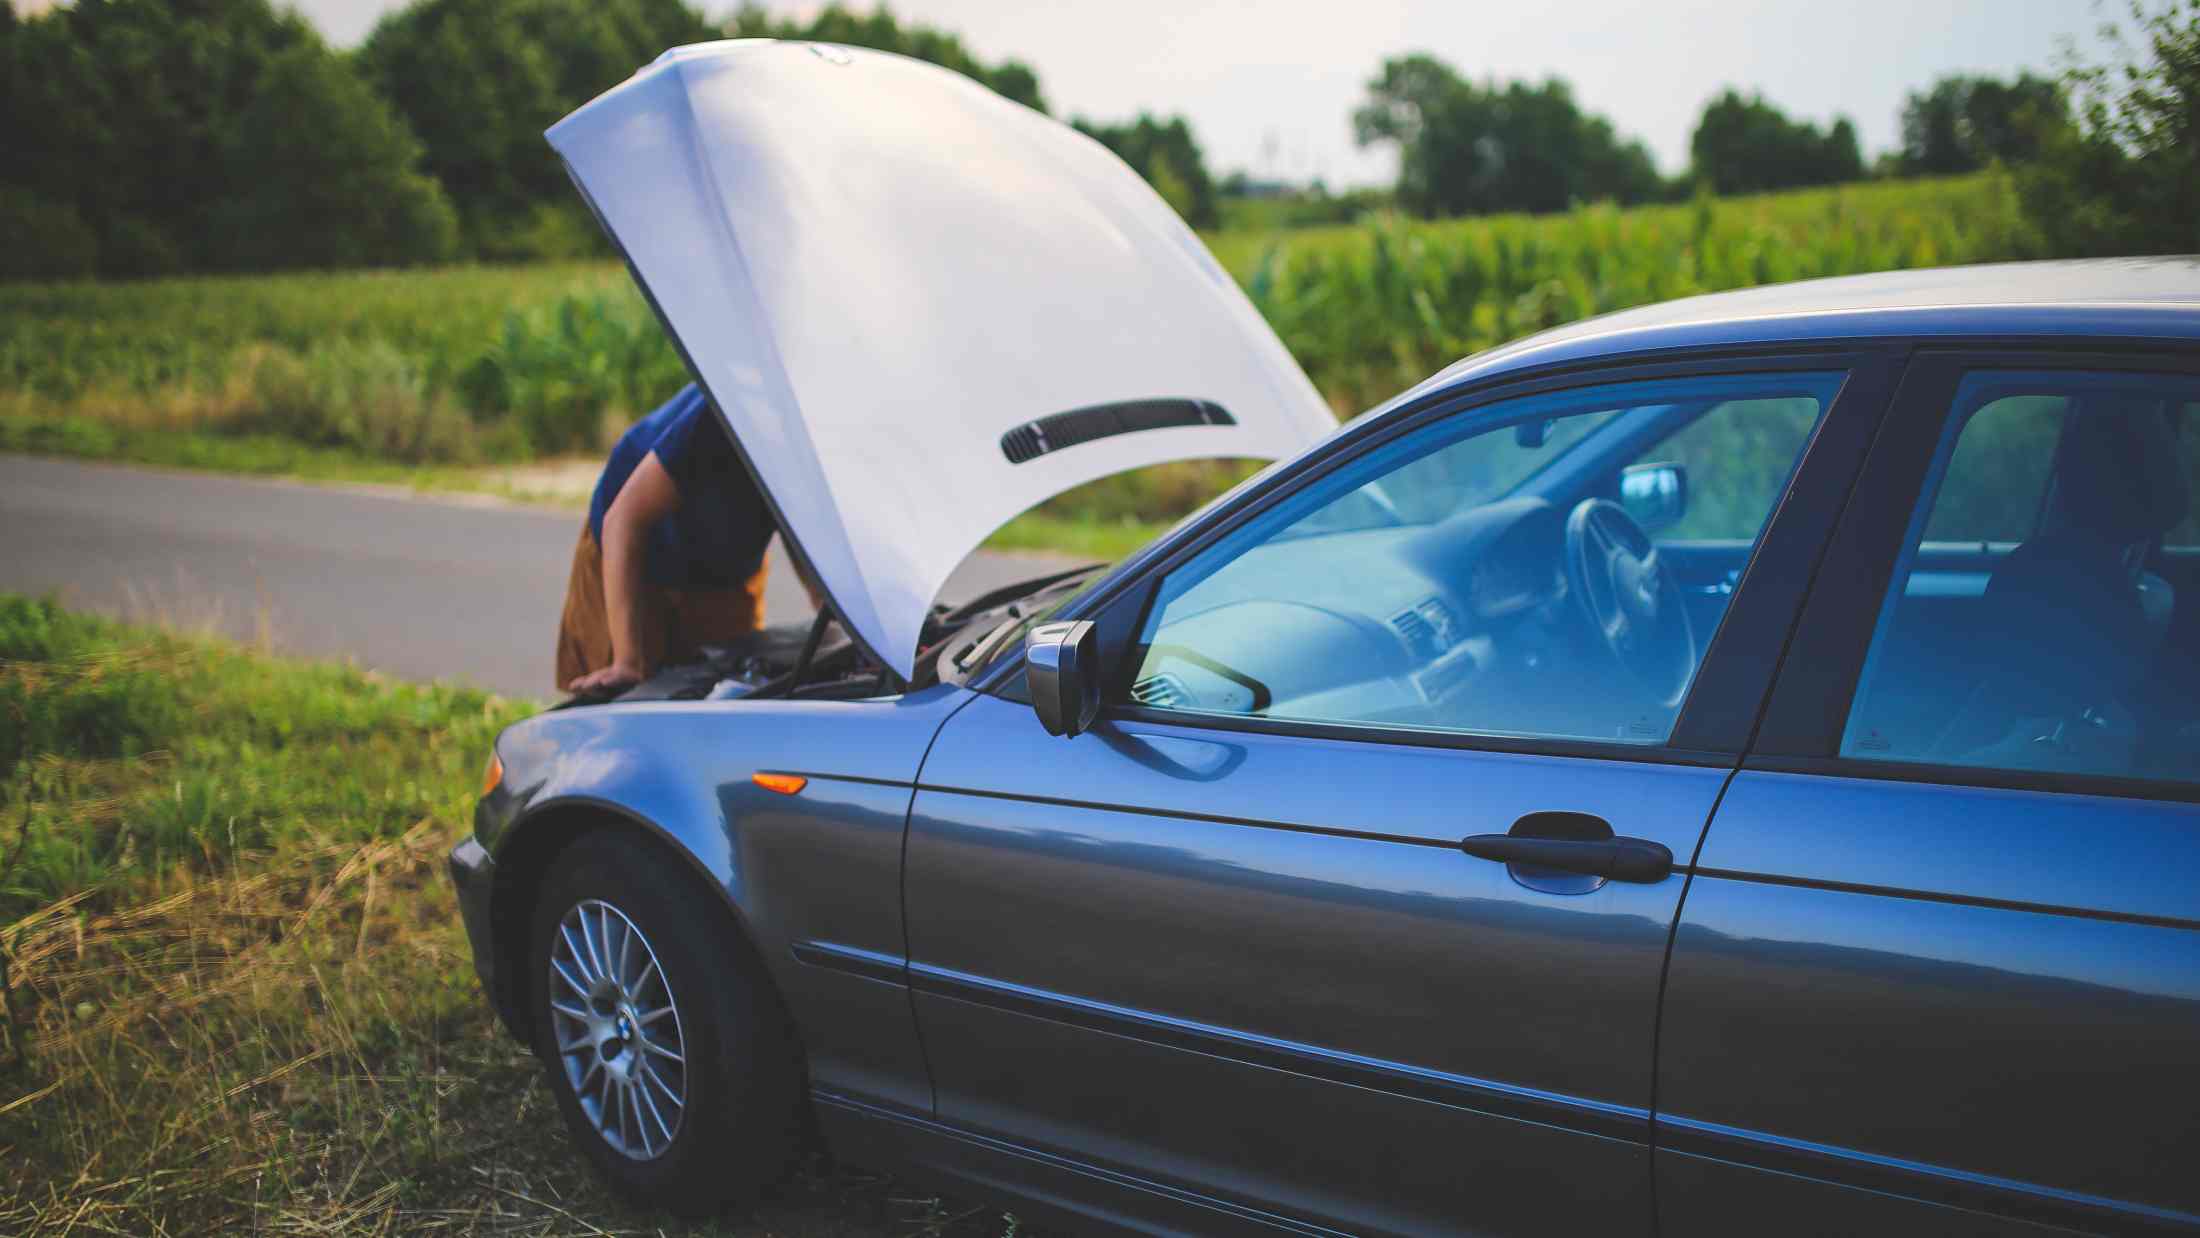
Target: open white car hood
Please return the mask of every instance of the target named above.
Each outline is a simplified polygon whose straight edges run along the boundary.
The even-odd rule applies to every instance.
[[[1095,141],[947,70],[894,55],[822,45],[746,39],[677,48],[547,131],[727,423],[797,553],[808,561],[858,641],[908,679],[926,610],[954,568],[997,527],[1048,497],[1117,471],[1185,458],[1288,456],[1334,428],[1334,419],[1292,357],[1197,238],[1135,173]],[[1054,415],[1112,405],[1123,407],[1048,422]]]

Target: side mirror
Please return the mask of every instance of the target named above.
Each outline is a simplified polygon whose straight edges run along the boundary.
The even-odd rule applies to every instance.
[[[1086,730],[1097,716],[1100,700],[1097,633],[1090,621],[1043,623],[1029,631],[1025,645],[1026,675],[1033,706],[1043,727],[1052,735],[1072,737]]]
[[[1678,462],[1633,464],[1622,470],[1619,481],[1620,505],[1645,531],[1654,531],[1675,524],[1685,515],[1689,503],[1686,467]]]

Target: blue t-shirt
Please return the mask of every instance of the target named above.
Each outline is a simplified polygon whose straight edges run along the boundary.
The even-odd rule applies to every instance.
[[[669,588],[713,589],[737,586],[757,571],[775,527],[772,516],[706,397],[691,383],[671,400],[635,424],[620,437],[595,488],[589,514],[590,530],[601,545],[604,514],[642,460],[653,451],[681,493],[679,507],[650,530],[644,577],[653,584]]]

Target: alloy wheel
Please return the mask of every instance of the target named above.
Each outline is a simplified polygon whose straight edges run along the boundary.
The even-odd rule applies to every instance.
[[[608,902],[590,898],[574,904],[561,919],[549,955],[550,1015],[558,1059],[582,1112],[608,1144],[630,1159],[648,1161],[663,1155],[679,1133],[688,1098],[686,1051],[677,1004],[650,942],[629,917]]]

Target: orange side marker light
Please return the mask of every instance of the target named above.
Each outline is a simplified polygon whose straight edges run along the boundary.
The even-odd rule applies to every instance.
[[[792,774],[761,772],[757,772],[752,775],[752,781],[758,786],[770,791],[786,795],[793,795],[802,791],[807,785],[807,777]]]

